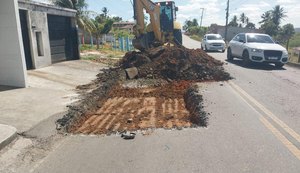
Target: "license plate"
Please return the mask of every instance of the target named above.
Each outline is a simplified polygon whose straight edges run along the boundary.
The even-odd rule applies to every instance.
[[[267,58],[270,60],[278,60],[278,57],[271,57]]]

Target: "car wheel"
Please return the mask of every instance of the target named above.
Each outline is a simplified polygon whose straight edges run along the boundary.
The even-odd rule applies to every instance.
[[[232,61],[233,59],[232,53],[230,48],[228,48],[227,51],[227,59],[228,61]]]
[[[281,68],[285,65],[282,63],[275,63],[275,67],[277,68]]]
[[[249,65],[251,61],[250,62],[249,55],[248,51],[244,51],[242,56],[243,60],[243,66],[245,66]]]
[[[208,52],[207,46],[205,44],[205,51]]]
[[[223,54],[225,51],[225,49],[223,49],[222,52]]]
[[[203,47],[201,43],[201,48],[203,51]]]

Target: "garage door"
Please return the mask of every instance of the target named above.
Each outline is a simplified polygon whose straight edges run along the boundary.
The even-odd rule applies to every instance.
[[[61,61],[75,59],[79,59],[76,55],[77,43],[77,34],[76,29],[72,28],[71,23],[71,19],[68,17],[58,16],[52,15],[48,15],[48,19],[49,37],[50,41],[51,55],[52,63],[60,62]]]

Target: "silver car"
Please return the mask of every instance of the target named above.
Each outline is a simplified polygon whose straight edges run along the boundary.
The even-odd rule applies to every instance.
[[[221,35],[217,34],[205,34],[203,38],[201,44],[201,49],[207,51],[220,51],[224,52],[226,47],[225,44],[225,43]]]
[[[274,41],[270,36],[266,34],[250,33],[240,33],[235,36],[229,43],[227,53],[227,59],[232,61],[234,57],[239,58],[243,60],[243,65],[246,65],[251,62],[255,62],[274,63],[276,67],[282,68],[280,67],[284,66],[284,64],[288,62],[288,51],[282,46],[274,42]]]

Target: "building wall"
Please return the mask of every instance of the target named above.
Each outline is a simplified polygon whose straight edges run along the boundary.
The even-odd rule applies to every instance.
[[[1,21],[0,28],[0,85],[6,85],[20,87],[26,87],[26,72],[25,57],[23,47],[21,31],[19,15],[18,6],[17,0],[7,0],[3,1],[0,1],[0,23]]]
[[[262,31],[257,29],[242,28],[238,27],[228,27],[227,38],[226,40],[230,41],[234,36],[240,33],[262,33]],[[218,31],[221,36],[222,34],[223,39],[225,36],[225,27],[218,30]]]
[[[51,65],[53,61],[53,58],[51,54],[51,49],[49,32],[48,19],[49,15],[59,16],[66,17],[71,19],[71,27],[76,29],[76,22],[75,18],[76,14],[76,11],[69,9],[65,9],[46,4],[38,3],[38,2],[22,0],[18,0],[19,9],[27,11],[27,21],[31,51],[31,57],[34,69],[40,68]],[[79,49],[78,44],[75,43],[71,45],[72,47],[72,54],[73,52],[71,59],[69,56],[68,60],[75,59],[79,59]],[[76,36],[77,38],[77,33]],[[76,42],[77,43],[77,39]]]
[[[229,41],[236,35],[240,33],[263,33],[263,31],[258,29],[251,29],[247,28],[235,27],[229,26],[228,28],[227,35],[227,39],[225,40]],[[215,25],[217,24],[212,24],[209,30],[209,34],[210,33],[220,34],[224,39],[225,37],[225,26]]]
[[[29,11],[28,20],[29,31],[31,46],[31,51],[33,62],[34,69],[35,68],[39,68],[51,65],[51,56],[49,39],[48,26],[47,17],[47,13],[36,11]],[[40,33],[41,38],[40,40],[41,42],[39,46],[42,48],[42,54],[38,55],[37,33]]]

